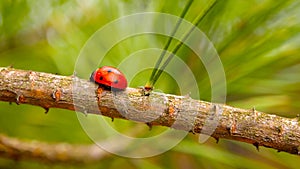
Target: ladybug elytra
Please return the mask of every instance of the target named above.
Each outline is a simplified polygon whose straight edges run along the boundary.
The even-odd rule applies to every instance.
[[[127,81],[124,75],[121,71],[116,68],[109,66],[104,66],[102,67],[97,69],[91,74],[90,81],[95,82],[95,83],[100,85],[107,89],[116,90],[122,90],[126,89],[127,85]]]

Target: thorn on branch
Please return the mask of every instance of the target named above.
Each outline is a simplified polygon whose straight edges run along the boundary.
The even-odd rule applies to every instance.
[[[77,76],[77,72],[75,70],[72,75],[71,76],[71,77],[76,78]]]
[[[151,131],[152,130],[152,126],[154,126],[150,123],[152,122],[148,122],[145,124],[149,127],[149,131]]]
[[[252,144],[255,146],[257,151],[259,151],[259,144],[260,143],[256,142]]]
[[[195,132],[194,127],[193,129],[188,132],[190,132],[195,135]]]
[[[85,116],[86,118],[88,115],[88,114],[87,110],[84,110],[83,113]]]
[[[260,115],[256,110],[254,106],[252,109],[253,110],[251,110],[254,115],[255,118],[258,118],[259,114]]]
[[[190,92],[185,95],[183,96],[187,99],[190,99],[191,97],[191,92]]]
[[[217,137],[213,137],[216,141],[217,145],[219,142],[219,138]]]
[[[295,154],[300,155],[300,146],[296,146],[292,148],[292,153]]]
[[[231,134],[231,130],[230,132],[231,127],[229,126],[230,125],[226,126],[226,129],[229,134]]]
[[[255,106],[254,108],[253,106],[252,111],[255,115],[256,111]]]
[[[296,117],[296,118],[299,123],[300,119],[300,114],[297,114]]]
[[[7,66],[7,68],[13,68],[13,64],[9,64],[11,65]]]
[[[46,107],[43,107],[45,111],[45,115],[46,114],[48,113],[50,108]]]

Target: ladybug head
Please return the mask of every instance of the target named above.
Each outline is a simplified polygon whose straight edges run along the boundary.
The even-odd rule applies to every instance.
[[[96,71],[92,72],[92,73],[90,77],[90,81],[92,82],[95,82],[95,75]]]

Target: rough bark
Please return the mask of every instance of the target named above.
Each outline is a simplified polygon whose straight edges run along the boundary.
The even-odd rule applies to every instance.
[[[299,118],[286,118],[257,111],[253,109],[249,110],[242,109],[220,104],[216,104],[199,100],[195,100],[187,96],[179,96],[153,92],[150,96],[144,96],[141,89],[128,88],[124,91],[103,91],[98,89],[98,86],[84,79],[80,79],[74,76],[63,76],[45,73],[9,68],[0,68],[0,100],[20,104],[29,104],[44,107],[46,111],[50,108],[58,108],[74,110],[87,114],[97,114],[113,118],[119,118],[147,123],[149,126],[158,125],[170,127],[195,133],[207,134],[217,139],[223,138],[250,143],[257,147],[261,146],[268,147],[293,154],[300,155],[300,129]],[[214,130],[214,124],[217,124]]]
[[[15,160],[37,160],[50,163],[54,162],[56,163],[60,162],[77,163],[86,163],[100,160],[104,158],[108,157],[108,153],[103,150],[96,145],[74,145],[66,143],[54,143],[52,144],[44,142],[36,141],[27,141],[14,138],[6,136],[7,135],[0,134],[0,156],[8,158]]]

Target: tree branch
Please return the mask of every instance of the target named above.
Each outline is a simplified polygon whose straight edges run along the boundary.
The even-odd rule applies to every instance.
[[[16,160],[26,159],[40,160],[44,162],[69,162],[78,163],[98,161],[106,157],[108,157],[108,153],[103,150],[96,145],[74,145],[65,143],[61,143],[51,144],[43,142],[37,141],[26,141],[13,138],[0,134],[0,156]]]
[[[125,91],[117,92],[104,91],[98,90],[98,86],[88,81],[72,76],[62,76],[39,72],[20,70],[9,68],[0,68],[0,100],[20,104],[29,104],[43,107],[47,110],[52,107],[79,111],[89,115],[89,113],[102,115],[113,118],[120,118],[142,122],[146,122],[150,125],[158,125],[170,127],[195,133],[209,134],[216,139],[222,138],[240,141],[250,143],[257,147],[261,146],[268,147],[293,154],[300,155],[300,129],[299,118],[290,119],[253,110],[247,110],[231,107],[227,105],[211,103],[199,100],[194,100],[189,97],[178,96],[153,92],[150,96],[144,96],[140,89],[129,88]],[[216,128],[212,134],[206,129],[204,129],[205,125],[215,121],[217,122]]]

